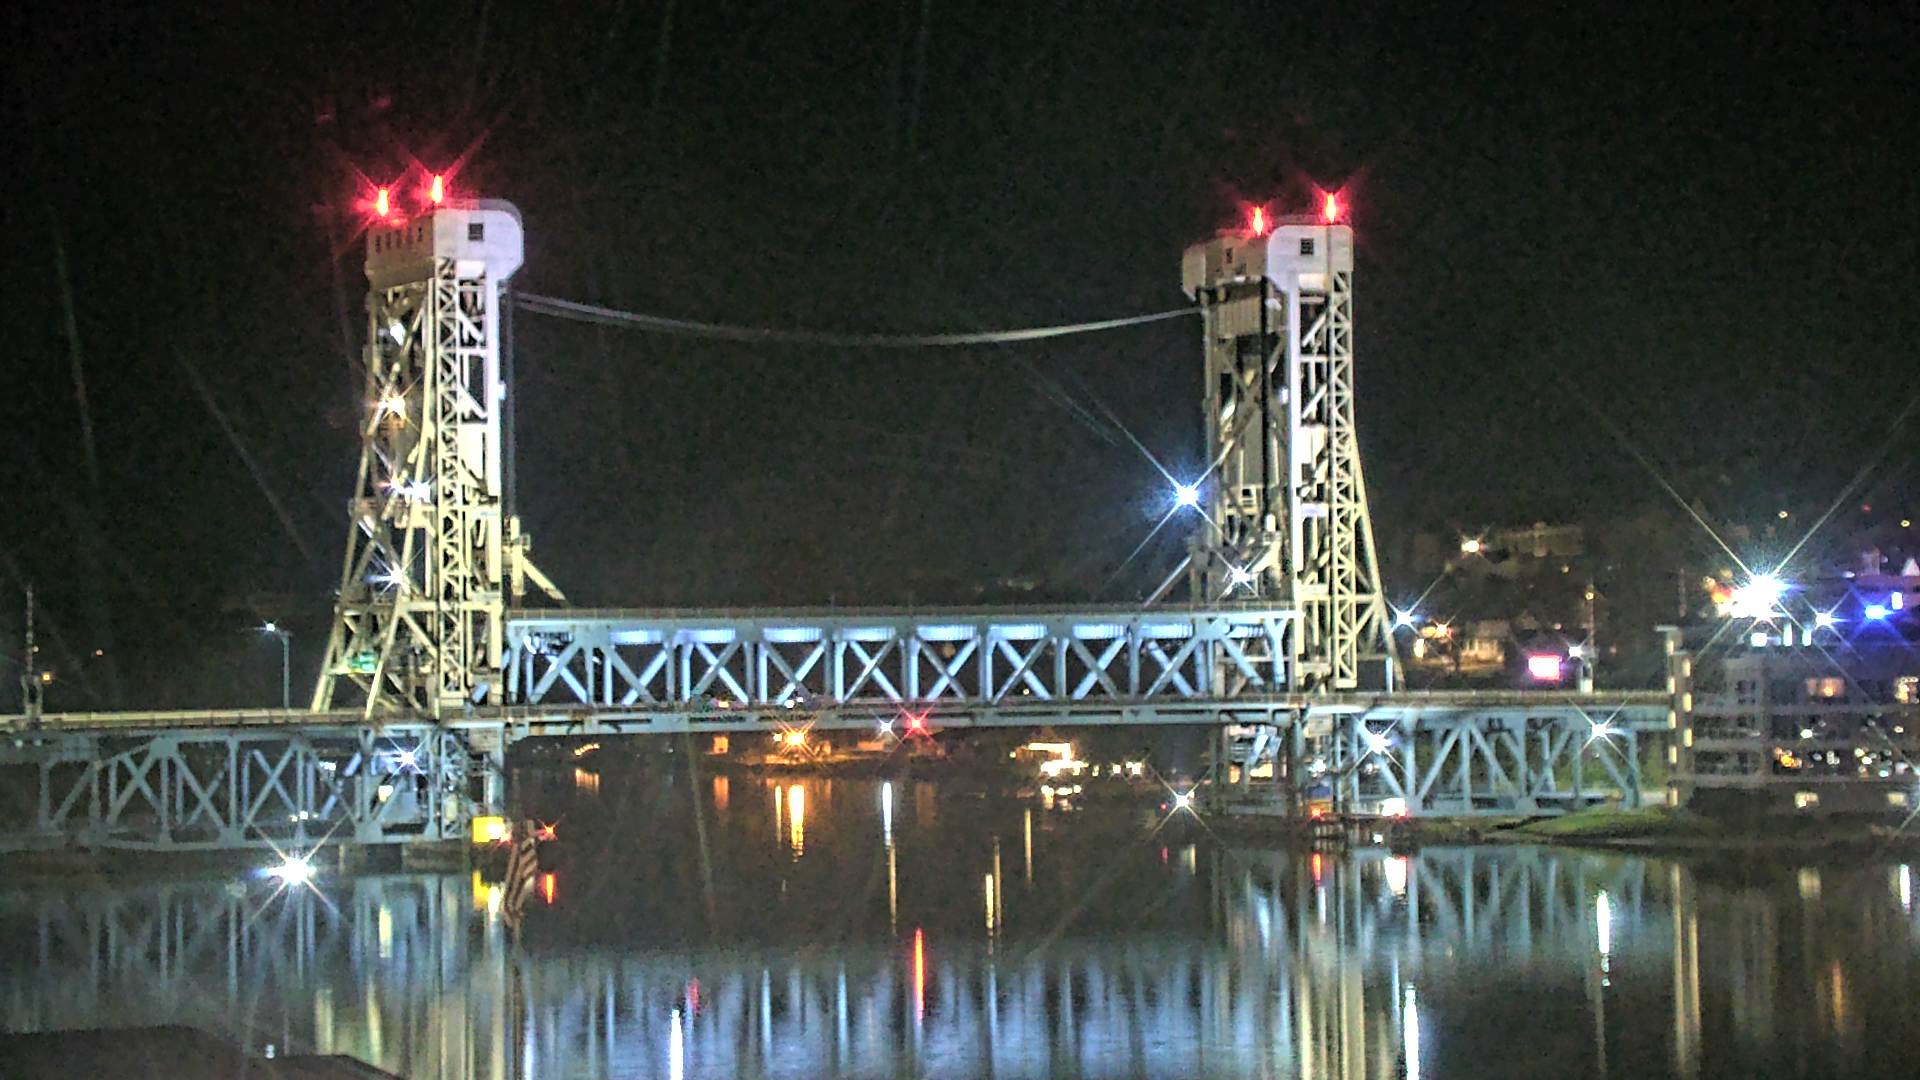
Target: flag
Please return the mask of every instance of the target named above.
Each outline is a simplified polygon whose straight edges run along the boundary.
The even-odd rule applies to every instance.
[[[524,912],[525,904],[538,875],[537,828],[533,821],[520,821],[513,824],[510,837],[511,848],[506,873],[501,917],[510,928],[517,931]]]

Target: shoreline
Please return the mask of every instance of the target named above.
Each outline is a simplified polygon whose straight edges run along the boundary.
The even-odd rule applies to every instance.
[[[1424,846],[1551,846],[1647,855],[1704,856],[1786,852],[1813,855],[1857,855],[1874,851],[1897,852],[1920,850],[1920,831],[1898,832],[1891,823],[1876,819],[1840,818],[1805,820],[1771,817],[1720,819],[1657,807],[1629,811],[1601,809],[1554,817],[1356,819],[1341,825],[1320,825],[1320,831],[1348,833],[1370,831],[1382,837],[1378,843],[1399,850],[1415,850]],[[1315,842],[1315,830],[1303,823],[1276,817],[1204,814],[1202,819],[1223,838]]]

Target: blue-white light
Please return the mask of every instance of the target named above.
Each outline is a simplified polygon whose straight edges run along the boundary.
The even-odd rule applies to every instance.
[[[266,870],[267,875],[276,879],[286,886],[304,884],[310,881],[313,875],[313,867],[309,857],[294,853],[284,856],[280,864]]]
[[[1779,616],[1779,604],[1790,586],[1774,573],[1756,574],[1746,582],[1732,590],[1728,612],[1734,617],[1761,620],[1771,620]]]
[[[1199,505],[1200,497],[1199,485],[1194,483],[1183,483],[1176,485],[1174,493],[1175,505],[1180,508],[1195,508]]]
[[[1888,606],[1879,603],[1867,604],[1863,609],[1863,616],[1869,620],[1883,620],[1888,618],[1891,612]]]

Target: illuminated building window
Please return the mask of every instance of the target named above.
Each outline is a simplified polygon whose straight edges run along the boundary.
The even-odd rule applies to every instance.
[[[1920,702],[1920,676],[1909,676],[1896,677],[1894,688],[1894,696],[1897,703],[1908,704]]]
[[[1833,700],[1844,696],[1846,688],[1844,678],[1835,676],[1811,677],[1805,680],[1806,693],[1810,699]]]
[[[1797,791],[1794,796],[1794,805],[1796,809],[1808,809],[1817,807],[1819,803],[1819,796],[1816,792],[1808,791]]]
[[[1888,806],[1898,808],[1906,808],[1909,804],[1908,792],[1902,791],[1890,791],[1886,793]]]

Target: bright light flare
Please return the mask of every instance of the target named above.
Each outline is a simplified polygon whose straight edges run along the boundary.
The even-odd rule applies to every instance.
[[[1393,615],[1393,625],[1396,629],[1412,627],[1417,623],[1419,617],[1416,612],[1411,609],[1395,609]]]
[[[1200,489],[1198,483],[1180,483],[1175,485],[1174,496],[1174,501],[1177,508],[1197,508],[1200,501]]]
[[[1869,620],[1878,621],[1887,619],[1891,615],[1891,610],[1886,604],[1874,603],[1863,606],[1863,616]]]
[[[314,870],[309,856],[296,853],[286,854],[279,864],[266,870],[267,875],[276,879],[284,886],[290,887],[309,883],[313,876]]]
[[[439,205],[445,201],[445,184],[443,175],[436,174],[432,177],[428,195],[429,202],[435,205]]]
[[[1238,587],[1245,587],[1253,585],[1256,576],[1253,571],[1244,567],[1234,566],[1229,568],[1229,580],[1231,585]]]
[[[1173,809],[1178,810],[1191,810],[1194,800],[1194,793],[1192,789],[1174,792]]]
[[[1731,593],[1728,610],[1731,617],[1769,621],[1779,616],[1779,605],[1788,589],[1787,583],[1773,573],[1756,574],[1746,582],[1734,588]]]
[[[1483,539],[1476,537],[1468,537],[1461,540],[1459,546],[1460,554],[1468,556],[1477,555],[1482,553],[1484,545]]]
[[[1321,209],[1321,217],[1324,223],[1330,224],[1339,221],[1343,211],[1343,207],[1336,192],[1324,192]]]
[[[1363,738],[1368,752],[1372,754],[1385,754],[1392,748],[1393,738],[1391,731],[1378,731],[1370,729],[1363,729]]]
[[[392,209],[390,189],[386,186],[379,186],[375,193],[373,207],[375,214],[382,219],[389,217]]]
[[[1265,236],[1269,230],[1264,208],[1259,206],[1255,206],[1251,209],[1250,220],[1250,228],[1253,236]]]
[[[1814,621],[1815,628],[1833,628],[1841,621],[1832,611],[1820,611],[1815,614]]]
[[[396,766],[401,769],[416,769],[418,762],[416,749],[404,749],[397,753],[395,759]]]

